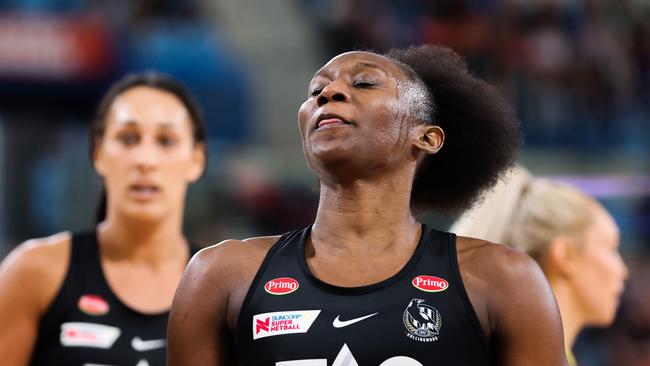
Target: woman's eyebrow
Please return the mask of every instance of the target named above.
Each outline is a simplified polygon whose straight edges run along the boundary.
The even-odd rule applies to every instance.
[[[380,71],[386,75],[388,75],[388,73],[381,67],[376,64],[362,61],[355,64],[354,69],[367,68],[372,68]]]
[[[366,68],[372,68],[380,71],[386,75],[388,76],[388,73],[381,67],[376,64],[369,62],[364,61],[360,61],[355,64],[352,68],[352,69],[356,71],[356,70]],[[326,69],[321,69],[316,72],[312,78],[312,79],[320,76],[329,78],[328,73],[329,75],[329,71]]]
[[[162,121],[157,123],[157,128],[161,130],[175,130],[177,126],[177,123],[172,122],[168,121]]]
[[[130,118],[122,120],[118,120],[113,123],[118,127],[123,128],[137,128],[139,125],[137,121],[133,118],[130,117]]]
[[[328,77],[324,74],[326,74],[329,72],[325,69],[320,69],[313,75],[312,80],[317,77]]]

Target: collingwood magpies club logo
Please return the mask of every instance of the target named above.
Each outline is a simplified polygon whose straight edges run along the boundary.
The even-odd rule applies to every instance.
[[[406,335],[410,338],[422,342],[432,342],[437,341],[441,326],[441,315],[435,308],[429,305],[425,304],[425,300],[415,298],[410,301],[403,314],[403,322],[407,330]]]

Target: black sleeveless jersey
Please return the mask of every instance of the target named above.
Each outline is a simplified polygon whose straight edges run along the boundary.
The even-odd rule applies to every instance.
[[[92,232],[72,236],[69,267],[61,289],[40,321],[36,343],[32,356],[31,365],[102,366],[143,366],[166,365],[166,330],[169,311],[156,314],[144,314],[131,309],[119,300],[110,288],[101,269],[99,248],[96,233]]]
[[[476,315],[463,285],[457,262],[455,235],[430,229],[423,225],[423,233],[412,257],[396,275],[379,283],[361,287],[339,287],[321,281],[310,272],[305,257],[305,244],[310,233],[310,228],[283,235],[269,251],[255,277],[243,303],[235,335],[237,364],[249,366],[373,366],[470,365],[491,365],[488,346]]]

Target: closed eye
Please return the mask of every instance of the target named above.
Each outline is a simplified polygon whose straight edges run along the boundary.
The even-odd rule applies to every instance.
[[[314,89],[310,94],[311,96],[315,96],[319,95],[322,91],[322,89],[318,88],[319,89]]]
[[[361,88],[369,88],[374,86],[375,84],[368,82],[354,82],[353,85],[354,87]]]

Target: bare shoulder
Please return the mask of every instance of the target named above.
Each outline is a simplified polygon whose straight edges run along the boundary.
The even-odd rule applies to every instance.
[[[70,251],[71,235],[69,232],[61,232],[48,237],[31,239],[21,244],[12,251],[9,254],[3,261],[2,266],[2,274],[5,270],[18,269],[32,273],[40,273],[57,272],[58,267],[66,267]]]
[[[566,365],[564,346],[560,314],[551,289],[542,271],[535,261],[526,254],[504,245],[494,244],[483,240],[459,237],[457,241],[457,247],[459,262],[463,276],[472,278],[473,289],[467,288],[470,297],[478,298],[484,312],[483,325],[490,337],[495,357],[496,363],[502,365]]]
[[[28,297],[33,300],[37,308],[45,308],[56,294],[62,283],[69,264],[71,236],[70,232],[63,232],[47,237],[28,240],[17,247],[4,259],[0,268],[0,291],[11,294],[15,292],[22,293],[21,297]]]
[[[258,268],[271,247],[278,240],[279,236],[267,236],[265,237],[258,237],[241,240],[229,239],[203,249],[194,255],[189,264],[188,268],[190,272],[197,272],[203,276],[216,276],[222,279],[226,276],[239,273],[244,273],[251,268]]]
[[[177,291],[172,309],[172,319],[185,308],[190,309],[196,313],[197,307],[206,306],[204,314],[212,324],[221,323],[233,330],[235,326],[241,306],[246,294],[268,251],[277,241],[280,236],[270,236],[253,238],[242,240],[227,240],[203,249],[194,256],[188,265]]]
[[[463,249],[459,249],[459,259],[461,250],[466,250],[464,255],[466,262],[465,270],[483,279],[484,296],[486,300],[489,317],[493,320],[498,318],[505,314],[527,309],[531,310],[536,308],[548,312],[550,317],[555,317],[557,306],[549,284],[543,272],[537,263],[525,253],[511,248],[505,245],[491,243],[477,239],[466,239],[462,245]]]
[[[538,277],[543,280],[543,274],[535,261],[525,253],[511,248],[505,245],[492,243],[484,240],[465,237],[459,237],[457,243],[458,259],[461,267],[468,272],[490,281],[492,287],[502,281],[514,281],[519,284],[524,279],[530,277]]]
[[[461,274],[467,293],[481,324],[484,334],[489,338],[494,335],[496,324],[503,314],[511,312],[513,308],[522,308],[527,300],[536,299],[542,302],[542,307],[555,308],[554,300],[549,286],[543,273],[535,261],[525,253],[519,251],[502,244],[495,244],[484,240],[465,237],[458,237],[457,244],[458,261]]]
[[[459,237],[457,241],[457,250],[461,272],[468,293],[491,344],[498,364],[503,365],[565,365],[562,328],[559,310],[550,287],[542,271],[535,261],[526,254],[504,245],[490,243],[483,240]]]

